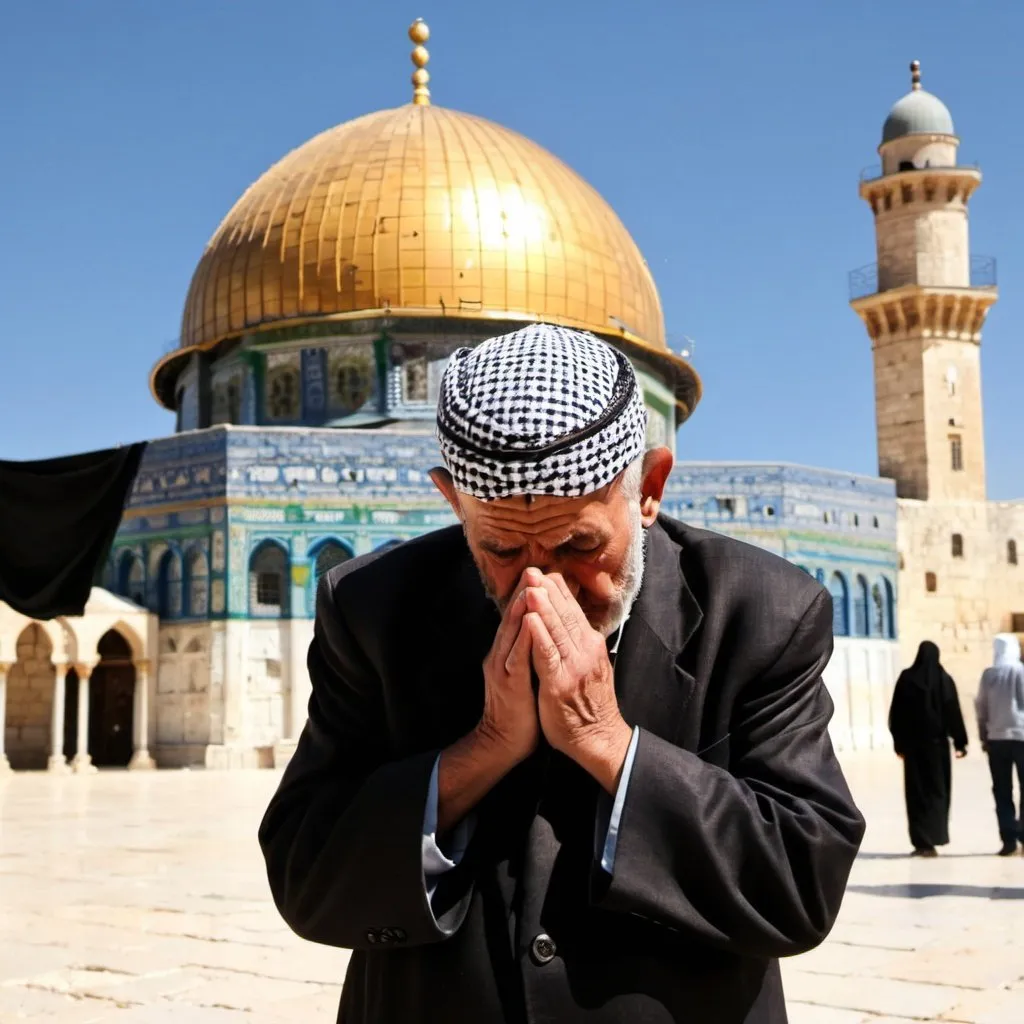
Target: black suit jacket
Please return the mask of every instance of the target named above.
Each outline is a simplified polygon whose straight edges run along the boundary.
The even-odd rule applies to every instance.
[[[648,531],[645,579],[622,638],[614,674],[622,713],[641,732],[620,824],[614,873],[608,876],[594,859],[598,784],[570,760],[544,747],[508,775],[478,807],[478,825],[462,863],[442,878],[432,911],[425,894],[421,857],[423,815],[431,771],[439,751],[475,726],[482,709],[482,665],[499,620],[483,591],[459,527],[438,531],[380,555],[356,559],[331,571],[321,585],[309,667],[313,688],[308,723],[260,828],[274,901],[290,927],[309,940],[353,949],[338,1016],[342,1022],[564,1024],[783,1024],[786,1016],[777,958],[807,950],[822,941],[834,922],[864,828],[826,733],[833,707],[820,676],[832,650],[830,595],[803,572],[760,549],[663,518]],[[530,947],[540,932],[550,936],[558,952],[545,964]]]

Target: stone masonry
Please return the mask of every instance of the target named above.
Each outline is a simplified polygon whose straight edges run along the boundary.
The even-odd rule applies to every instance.
[[[7,685],[6,720],[6,751],[12,769],[45,769],[49,752],[51,719],[55,676],[55,668],[51,661],[51,645],[43,630],[36,624],[28,626],[19,638],[17,646],[17,660],[9,671]]]

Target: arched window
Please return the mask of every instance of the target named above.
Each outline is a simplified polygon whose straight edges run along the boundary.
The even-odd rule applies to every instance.
[[[144,565],[141,559],[131,551],[125,551],[122,555],[118,564],[117,587],[117,593],[127,598],[139,606],[145,606],[145,572]]]
[[[884,635],[889,639],[896,639],[896,604],[894,588],[892,584],[887,578],[883,577],[881,581],[883,589],[883,594],[885,602],[886,614],[884,624],[885,628]]]
[[[351,551],[340,543],[334,540],[327,540],[317,549],[315,565],[315,578],[318,579],[335,566],[351,559],[353,555]]]
[[[848,600],[848,589],[846,581],[842,574],[834,571],[829,581],[829,590],[833,604],[833,633],[837,636],[849,636],[849,624],[847,604]]]
[[[857,576],[854,585],[853,599],[854,635],[859,636],[869,636],[868,604],[869,592],[867,580],[862,576]]]
[[[882,638],[893,638],[895,634],[893,607],[893,587],[885,577],[880,577],[873,585],[871,591],[871,635]]]
[[[1007,541],[1007,563],[1013,565],[1018,565],[1018,553],[1016,539],[1011,539]]]
[[[925,572],[926,591],[929,593],[933,593],[937,591],[937,578],[935,572]]]
[[[361,349],[349,348],[332,354],[330,365],[329,397],[332,407],[345,413],[356,412],[373,396],[376,372],[372,353]]]
[[[964,546],[963,535],[959,533],[953,533],[951,540],[951,552],[953,557],[958,558],[964,557]]]
[[[393,538],[373,549],[378,552],[386,551],[396,547],[403,543],[403,540],[399,538]]]
[[[205,617],[208,613],[209,576],[207,560],[203,551],[195,550],[188,555],[186,566],[187,604],[186,614],[191,617]]]
[[[257,617],[284,617],[288,616],[289,600],[288,575],[288,557],[283,547],[271,540],[260,545],[251,555],[249,570],[249,595],[250,615]]]
[[[269,418],[276,420],[297,420],[300,415],[300,394],[297,368],[287,364],[275,367],[268,373],[266,381],[266,408]]]
[[[157,614],[162,619],[178,618],[182,612],[182,569],[180,557],[174,550],[168,549],[162,556],[159,563],[157,579]]]
[[[954,435],[949,437],[950,446],[951,469],[954,471],[962,471],[964,468],[962,438],[958,435]]]

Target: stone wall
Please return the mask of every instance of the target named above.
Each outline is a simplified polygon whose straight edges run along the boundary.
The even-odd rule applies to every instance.
[[[925,407],[923,368],[921,356],[922,343],[919,337],[874,344],[874,372],[877,443],[880,475],[896,480],[897,492],[901,497],[927,498],[928,493],[928,471],[926,441],[924,433]]]
[[[7,685],[5,742],[7,755],[12,768],[25,770],[45,768],[50,750],[50,737],[54,684],[56,670],[50,659],[51,645],[43,630],[33,623],[22,633],[17,642],[17,660],[8,673]]]
[[[958,684],[966,718],[974,720],[967,703],[974,696],[982,670],[991,663],[993,634],[1011,629],[1013,613],[1024,614],[1024,564],[1009,563],[1008,541],[1015,540],[1020,554],[1024,556],[1024,503],[971,502],[927,502],[900,500],[898,541],[901,569],[899,576],[899,632],[903,665],[911,663],[920,642],[928,638],[939,644],[945,666]],[[961,536],[963,556],[953,555],[953,534]],[[927,582],[929,572],[935,575],[935,591],[929,592]]]
[[[900,651],[898,642],[878,639],[836,637],[834,654],[822,675],[836,708],[830,726],[830,733],[836,749],[841,751],[891,749],[892,744],[888,729],[888,712],[893,690],[900,666]]]
[[[929,501],[985,501],[986,488],[980,344],[973,342],[935,338],[922,343],[921,359],[925,394],[926,453],[928,482],[927,497]],[[961,468],[955,469],[952,462],[951,441],[953,437],[960,438]]]
[[[212,623],[185,626],[161,625],[156,685],[156,721],[153,754],[160,766],[174,766],[203,763],[207,745],[223,741],[223,699],[220,682],[223,676],[222,664],[215,663],[212,653],[215,648]]]

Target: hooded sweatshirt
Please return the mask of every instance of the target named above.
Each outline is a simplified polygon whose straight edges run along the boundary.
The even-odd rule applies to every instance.
[[[1018,638],[1012,634],[998,634],[994,639],[994,665],[983,672],[976,701],[976,708],[981,742],[1004,740],[1024,741],[1024,665],[1021,661],[1021,650]]]

